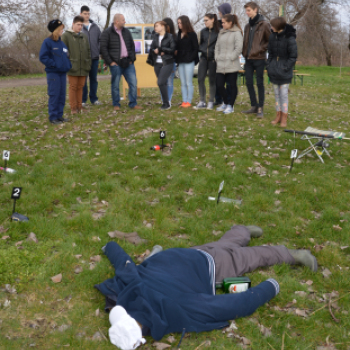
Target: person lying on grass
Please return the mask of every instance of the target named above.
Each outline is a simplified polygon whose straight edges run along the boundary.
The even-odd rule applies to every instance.
[[[110,242],[102,249],[115,268],[115,277],[95,286],[106,298],[106,311],[110,311],[110,321],[112,326],[109,330],[110,341],[123,350],[134,349],[147,341],[142,337],[150,335],[156,340],[160,340],[164,335],[174,332],[199,332],[222,328],[229,325],[227,321],[250,315],[258,308],[269,301],[279,293],[279,283],[271,278],[244,292],[236,294],[215,295],[215,284],[221,282],[224,278],[241,276],[258,268],[283,263],[304,265],[317,272],[317,260],[308,250],[290,250],[283,246],[271,246],[247,247],[252,237],[260,237],[263,232],[261,228],[254,226],[234,226],[216,242],[190,248],[175,248],[162,251],[148,258],[137,267],[129,255],[115,242]]]

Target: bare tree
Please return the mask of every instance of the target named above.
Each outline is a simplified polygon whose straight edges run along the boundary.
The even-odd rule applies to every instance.
[[[143,3],[143,7],[140,9],[140,13],[138,17],[139,22],[146,23],[153,23],[166,17],[170,17],[174,20],[180,16],[182,10],[178,2],[171,0],[151,0]]]

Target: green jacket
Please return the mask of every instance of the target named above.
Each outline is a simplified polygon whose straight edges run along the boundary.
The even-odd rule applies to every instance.
[[[72,65],[72,69],[68,71],[67,75],[74,76],[88,76],[89,72],[91,68],[91,56],[90,47],[88,39],[86,35],[82,33],[76,34],[72,29],[68,29],[62,36],[62,40],[68,48],[69,53],[69,57]]]

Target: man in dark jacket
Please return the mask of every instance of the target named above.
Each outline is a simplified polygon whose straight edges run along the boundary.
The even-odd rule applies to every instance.
[[[82,32],[88,37],[91,51],[91,69],[89,73],[90,89],[89,97],[91,104],[96,105],[102,104],[98,101],[97,93],[98,83],[97,78],[99,61],[100,51],[100,47],[99,42],[101,34],[100,29],[97,24],[90,20],[90,10],[88,6],[82,6],[80,15],[84,18],[84,23],[83,27]],[[83,89],[83,106],[85,106],[88,98],[88,90],[87,79],[85,85]]]
[[[121,76],[123,75],[129,86],[129,107],[133,109],[141,109],[141,107],[137,105],[137,84],[136,73],[134,63],[136,59],[135,46],[132,35],[128,29],[124,27],[126,22],[123,14],[116,14],[112,25],[103,32],[100,39],[100,48],[102,57],[107,65],[109,65],[112,77],[111,84],[112,95],[114,110],[119,112],[120,108],[120,96],[119,87]]]
[[[245,66],[246,83],[249,95],[250,96],[251,108],[243,113],[253,114],[257,113],[257,118],[263,118],[263,110],[265,94],[264,87],[264,72],[266,61],[266,55],[269,37],[271,33],[271,29],[269,24],[266,19],[262,15],[258,13],[258,5],[254,2],[248,2],[244,7],[249,18],[249,23],[245,26],[244,31],[243,55],[246,61]],[[254,86],[254,71],[256,71],[256,78],[258,90],[259,102],[257,102]]]
[[[215,284],[220,282],[227,277],[236,277],[252,271],[259,267],[285,263],[290,264],[302,264],[308,267],[313,271],[317,271],[317,259],[307,250],[290,250],[283,246],[246,247],[252,237],[258,237],[262,235],[262,230],[255,226],[234,226],[219,239],[219,241],[191,248],[178,248],[168,249],[152,256],[141,264],[136,266],[129,255],[115,242],[109,242],[103,249],[115,269],[115,277],[95,286],[98,290],[106,296],[106,311],[117,305],[125,309],[129,315],[142,326],[142,336],[151,335],[155,340],[159,340],[166,334],[172,332],[196,332],[209,331],[227,326],[229,320],[250,315],[258,308],[278,294],[279,288],[277,281],[270,279],[247,291],[237,294],[215,295]],[[110,329],[110,334],[124,334],[123,330],[113,325],[116,329]],[[142,339],[133,339],[133,345]]]

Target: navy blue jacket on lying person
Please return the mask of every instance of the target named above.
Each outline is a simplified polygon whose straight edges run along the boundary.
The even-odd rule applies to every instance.
[[[63,42],[60,37],[56,42],[50,36],[44,40],[40,51],[39,58],[40,62],[45,65],[45,71],[48,73],[65,73],[69,71],[72,67],[71,63],[69,59],[69,54],[67,46]]]
[[[250,315],[260,306],[272,299],[277,293],[278,283],[266,281],[245,292],[237,294],[213,295],[213,290],[209,275],[209,264],[205,255],[196,249],[177,248],[165,250],[153,256],[136,266],[129,255],[115,242],[110,242],[106,245],[105,253],[115,269],[115,277],[95,286],[109,300],[113,300],[116,304],[121,306],[137,321],[150,331],[150,335],[156,340],[160,340],[164,335],[173,332],[182,332],[184,328],[189,332],[197,332],[208,331],[228,326],[228,320]]]

